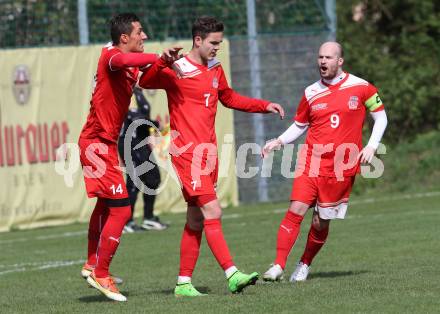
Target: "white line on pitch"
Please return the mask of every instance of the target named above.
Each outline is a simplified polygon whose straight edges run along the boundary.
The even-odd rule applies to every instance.
[[[73,237],[87,234],[87,230],[81,230],[83,231],[71,232],[67,232],[59,234],[54,234],[38,236],[34,238],[21,238],[6,240],[2,240],[1,239],[0,244],[9,244],[13,243],[30,241],[37,240],[42,240],[55,239],[67,237]]]
[[[65,267],[73,265],[83,264],[86,260],[78,260],[74,261],[49,261],[40,263],[40,265],[36,267],[34,265],[38,263],[24,263],[21,265],[29,265],[32,267],[22,267],[10,269],[5,270],[0,272],[0,276],[5,274],[18,272],[35,271],[50,269],[55,268]],[[9,265],[13,267],[18,264],[16,264],[14,265]],[[3,265],[6,266],[7,268],[7,265]]]

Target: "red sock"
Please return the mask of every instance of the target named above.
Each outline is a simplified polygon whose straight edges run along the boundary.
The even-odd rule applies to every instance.
[[[222,231],[221,220],[219,219],[204,219],[204,225],[205,235],[208,245],[220,266],[225,270],[234,265],[233,261],[231,256]]]
[[[192,274],[197,262],[199,254],[201,242],[202,234],[202,230],[198,231],[190,229],[188,225],[186,224],[183,232],[180,247],[180,263],[179,276],[183,276],[192,277]]]
[[[104,199],[98,198],[97,202],[90,218],[88,233],[88,257],[87,264],[94,266],[96,265],[97,257],[96,255],[102,228],[108,216],[108,211]]]
[[[303,219],[303,216],[287,211],[287,212],[280,225],[277,237],[276,258],[274,264],[279,264],[284,270],[289,253],[295,242],[298,236],[300,230],[300,226]]]
[[[320,231],[314,228],[312,223],[308,236],[308,238],[304,253],[303,254],[301,258],[301,262],[310,266],[312,262],[313,259],[319,251],[324,244],[326,240],[328,235],[329,229],[328,227]]]
[[[109,266],[119,244],[123,229],[126,223],[131,218],[131,210],[130,206],[124,206],[122,207],[109,207],[109,215],[101,233],[97,256],[98,256],[95,271],[96,276],[100,278],[109,277]]]

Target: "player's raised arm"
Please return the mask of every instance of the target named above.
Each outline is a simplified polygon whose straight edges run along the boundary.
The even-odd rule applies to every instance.
[[[266,100],[253,98],[241,95],[232,89],[228,84],[223,71],[222,69],[219,81],[219,99],[224,106],[234,109],[247,112],[256,113],[267,113],[271,112],[279,114],[282,119],[284,116],[284,110],[280,105]]]
[[[171,77],[167,78],[167,74],[163,70],[171,66],[173,62],[179,58],[179,51],[183,48],[180,46],[173,46],[164,50],[162,54],[150,68],[146,69],[142,75],[139,80],[139,86],[143,88],[150,89],[165,89],[170,86],[171,81]]]

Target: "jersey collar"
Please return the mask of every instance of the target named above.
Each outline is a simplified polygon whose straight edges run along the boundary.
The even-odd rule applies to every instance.
[[[321,83],[329,88],[334,88],[338,87],[348,79],[349,75],[350,74],[344,71],[343,74],[345,74],[345,77],[334,84],[330,84],[325,81],[322,79],[321,78]],[[341,75],[342,77],[342,74]]]
[[[185,59],[190,63],[195,66],[200,70],[202,71],[206,71],[208,68],[207,66],[200,64],[196,63],[189,58],[188,56],[184,56]]]

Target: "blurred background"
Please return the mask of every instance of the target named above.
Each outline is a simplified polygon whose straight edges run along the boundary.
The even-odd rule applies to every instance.
[[[131,11],[137,13],[150,41],[173,41],[191,38],[190,29],[194,18],[201,15],[213,15],[225,22],[230,51],[231,85],[240,93],[268,99],[284,105],[288,118],[281,122],[270,116],[245,114],[234,110],[235,143],[237,148],[243,143],[252,142],[262,145],[267,140],[276,137],[289,126],[304,88],[319,79],[316,64],[317,49],[323,41],[337,39],[345,48],[345,70],[369,81],[378,87],[389,117],[389,124],[384,139],[388,153],[381,156],[385,164],[384,176],[379,180],[358,178],[354,194],[375,194],[389,192],[438,190],[440,179],[440,63],[440,2],[424,0],[361,0],[357,1],[339,0],[298,0],[286,1],[272,0],[214,1],[182,0],[77,0],[38,1],[34,0],[1,0],[0,5],[0,47],[5,50],[29,47],[77,46],[109,42],[108,23],[110,17],[120,12]],[[238,179],[239,201],[245,203],[286,200],[291,190],[291,179],[284,178],[280,171],[281,154],[275,154],[272,176],[268,178],[258,175],[250,179]],[[247,167],[261,166],[261,158],[248,152]],[[368,140],[372,121],[366,124],[364,140]]]

